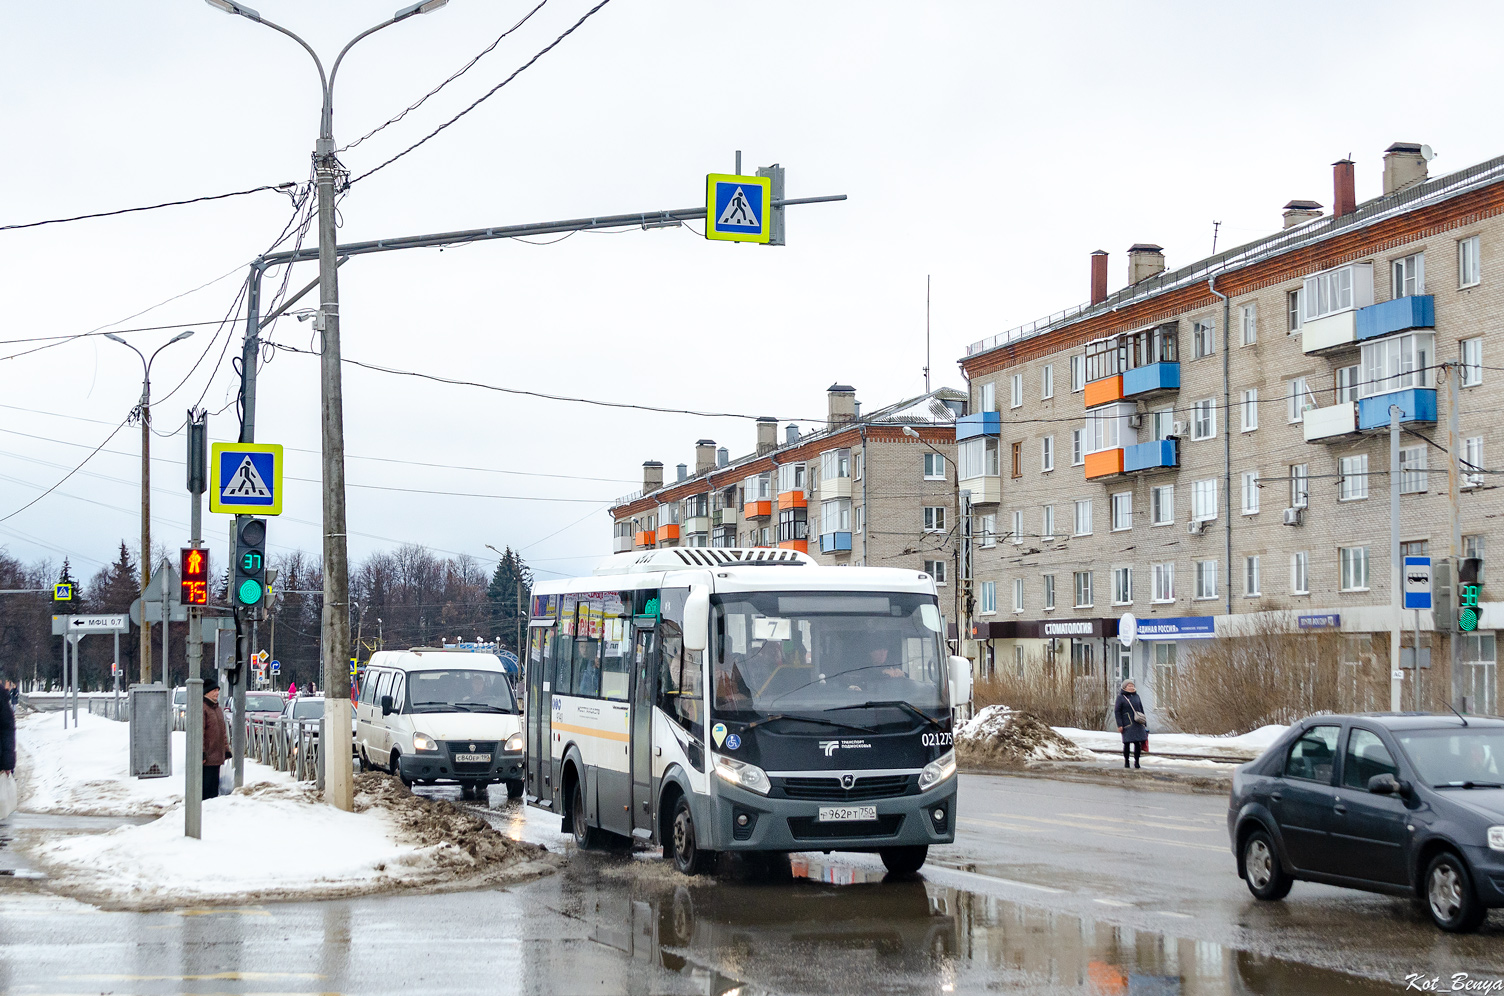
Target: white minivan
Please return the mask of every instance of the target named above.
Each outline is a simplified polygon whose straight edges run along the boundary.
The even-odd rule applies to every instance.
[[[373,654],[364,670],[356,711],[357,751],[366,767],[386,769],[410,786],[416,782],[459,782],[464,798],[485,798],[486,785],[504,781],[510,798],[523,794],[525,771],[521,710],[502,662],[492,654],[417,648],[409,651],[381,651]]]

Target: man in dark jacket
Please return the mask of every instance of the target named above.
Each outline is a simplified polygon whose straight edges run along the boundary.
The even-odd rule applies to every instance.
[[[0,678],[0,774],[13,774],[16,766],[15,718],[11,693],[14,686],[8,679]]]
[[[203,726],[203,784],[202,799],[216,798],[219,793],[220,769],[228,753],[226,720],[219,704],[219,686],[215,684],[209,686],[204,693]]]
[[[1124,681],[1115,704],[1116,721],[1123,740],[1125,768],[1129,767],[1130,748],[1132,752],[1132,768],[1139,768],[1141,753],[1148,740],[1146,717],[1144,722],[1137,722],[1136,717],[1144,717],[1143,705],[1133,680]]]

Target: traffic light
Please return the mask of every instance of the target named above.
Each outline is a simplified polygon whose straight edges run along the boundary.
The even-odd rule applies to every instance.
[[[208,557],[207,550],[199,548],[180,548],[180,604],[187,606],[202,606],[208,604]]]
[[[231,584],[231,601],[237,607],[250,607],[259,605],[264,597],[266,566],[265,556],[266,520],[261,518],[245,517],[237,520],[235,535],[235,552]]]
[[[1465,558],[1460,561],[1458,573],[1458,629],[1463,632],[1472,632],[1477,629],[1479,600],[1481,592],[1481,576],[1482,562],[1481,558]]]

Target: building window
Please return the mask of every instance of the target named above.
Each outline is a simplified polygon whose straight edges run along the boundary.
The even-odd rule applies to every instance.
[[[822,480],[828,480],[849,479],[851,475],[851,450],[847,448],[839,448],[822,452],[820,460],[820,475]]]
[[[852,457],[852,472],[854,479],[858,480],[862,479],[864,464],[864,451],[856,451]]]
[[[996,516],[993,512],[979,517],[980,533],[980,545],[985,548],[995,547],[996,541]]]
[[[1074,501],[1074,536],[1092,535],[1092,503],[1090,499]]]
[[[808,540],[808,508],[791,508],[778,511],[778,541],[783,542]]]
[[[1047,505],[1043,507],[1042,523],[1042,535],[1045,540],[1053,540],[1055,537],[1055,507],[1052,505]]]
[[[1352,264],[1312,276],[1305,280],[1303,298],[1305,320],[1312,320],[1360,306],[1364,306],[1372,302],[1372,267],[1366,264]]]
[[[1045,365],[1041,371],[1041,398],[1047,400],[1053,398],[1053,365]]]
[[[1015,644],[1015,668],[1016,676],[1020,678],[1024,676],[1025,671],[1024,648],[1022,644]]]
[[[1362,378],[1359,389],[1359,398],[1365,398],[1409,388],[1430,388],[1434,382],[1430,365],[1434,352],[1435,333],[1412,333],[1365,343],[1361,346]]]
[[[1462,461],[1464,465],[1463,470],[1468,473],[1482,472],[1483,468],[1483,436],[1465,438],[1463,448]],[[1481,473],[1476,481],[1481,484]]]
[[[1485,537],[1481,534],[1471,534],[1462,536],[1463,554],[1464,558],[1476,558],[1482,561],[1485,556]],[[1484,580],[1482,572],[1485,565],[1480,563],[1480,573],[1478,579],[1480,585]]]
[[[855,505],[853,511],[854,531],[859,533],[863,531],[864,527],[865,513],[865,505]]]
[[[1153,440],[1160,441],[1168,439],[1174,432],[1174,408],[1164,408],[1159,410],[1149,413],[1151,435]]]
[[[1210,520],[1218,517],[1218,483],[1216,479],[1207,479],[1194,482],[1192,498],[1192,520]]]
[[[1260,556],[1256,555],[1245,556],[1245,597],[1252,597],[1261,595]]]
[[[1256,307],[1252,304],[1241,306],[1240,312],[1241,344],[1245,346],[1254,344],[1257,338]]]
[[[1481,282],[1480,250],[1480,238],[1476,236],[1458,241],[1459,287],[1471,287]]]
[[[1166,603],[1175,601],[1174,580],[1174,563],[1159,563],[1152,565],[1153,601],[1157,603]]]
[[[1023,376],[1020,372],[1019,374],[1013,374],[1010,379],[1010,408],[1016,408],[1021,407],[1023,403]]]
[[[1011,475],[1014,479],[1022,477],[1022,462],[1021,455],[1022,445],[1021,441],[1016,441],[1010,444],[1010,453]]]
[[[962,479],[969,479],[985,476],[999,476],[999,442],[995,437],[976,437],[958,443],[958,457],[960,464],[960,475]]]
[[[1309,480],[1308,465],[1304,464],[1289,465],[1290,495],[1290,506],[1294,508],[1304,508],[1308,506],[1309,500]]]
[[[1166,525],[1174,522],[1174,485],[1165,485],[1151,488],[1151,524],[1156,525]]]
[[[1245,472],[1241,474],[1242,496],[1242,511],[1244,515],[1250,515],[1257,514],[1260,510],[1260,486],[1257,472]]]
[[[1354,365],[1337,368],[1335,372],[1336,402],[1340,404],[1355,402],[1358,398],[1359,367]]]
[[[980,584],[980,614],[992,614],[996,612],[996,583],[992,581],[987,581]]]
[[[1300,551],[1293,554],[1291,560],[1291,594],[1309,594],[1309,559],[1307,551]]]
[[[1024,611],[1024,581],[1016,578],[1013,582],[1013,612],[1020,613]]]
[[[1050,472],[1054,469],[1053,435],[1047,435],[1042,438],[1042,472]]]
[[[1339,501],[1359,500],[1368,498],[1368,463],[1366,454],[1339,458],[1339,472],[1340,476]]]
[[[1090,607],[1094,605],[1093,598],[1092,571],[1079,571],[1073,573],[1076,608]]]
[[[1192,440],[1202,440],[1216,437],[1216,412],[1214,399],[1204,399],[1193,404],[1192,419]]]
[[[981,385],[981,407],[983,412],[988,412],[997,411],[996,396],[996,384],[993,382],[988,382]]]
[[[1466,387],[1476,386],[1482,383],[1483,364],[1482,353],[1483,340],[1481,336],[1461,340],[1459,344],[1460,348],[1461,370],[1461,386]]]
[[[1124,605],[1129,604],[1133,601],[1132,588],[1132,567],[1117,567],[1112,569],[1112,599],[1114,605]]]
[[[924,562],[926,572],[930,574],[937,584],[942,586],[946,584],[946,569],[947,565],[944,560],[928,560]]]
[[[1084,430],[1080,429],[1073,429],[1071,432],[1071,441],[1072,453],[1071,458],[1072,466],[1080,466],[1084,464],[1084,444],[1083,440]]]
[[[825,500],[820,503],[820,530],[823,535],[838,532],[849,532],[851,528],[852,514],[852,506],[851,499],[844,499]]]
[[[1195,598],[1199,600],[1204,599],[1213,599],[1218,597],[1218,562],[1214,560],[1195,561]]]
[[[1011,541],[1015,544],[1021,544],[1024,540],[1023,512],[1020,510],[1015,510],[1012,514],[1012,518]]]
[[[1047,574],[1043,576],[1043,586],[1044,610],[1052,610],[1055,608],[1055,576],[1052,574]]]
[[[1401,557],[1420,557],[1427,556],[1429,551],[1429,545],[1428,540],[1419,540],[1403,541],[1400,545]]]
[[[1287,334],[1292,334],[1299,331],[1302,326],[1302,288],[1287,292]]]
[[[946,529],[946,508],[942,506],[927,506],[923,508],[924,531],[928,533],[944,533]]]
[[[1401,494],[1424,493],[1427,489],[1427,451],[1424,445],[1409,447],[1402,447],[1400,453]]]
[[[1368,589],[1368,548],[1364,546],[1339,548],[1340,591],[1356,591]]]
[[[1110,514],[1112,531],[1124,531],[1132,528],[1132,492],[1120,492],[1110,496]]]
[[[1193,359],[1203,358],[1212,355],[1214,351],[1214,320],[1210,318],[1196,320],[1192,323]]]
[[[1093,644],[1086,640],[1077,640],[1073,639],[1071,643],[1071,652],[1072,675],[1076,678],[1089,678],[1095,675],[1093,648]]]
[[[942,480],[946,479],[945,461],[943,456],[937,453],[925,453],[923,463],[923,475],[925,480]]]
[[[1292,423],[1298,423],[1303,421],[1305,411],[1318,407],[1314,397],[1309,388],[1306,377],[1297,377],[1287,381],[1288,421]]]
[[[1424,252],[1409,255],[1392,261],[1393,297],[1398,298],[1424,294]]]
[[[1241,431],[1246,432],[1256,430],[1258,426],[1258,393],[1256,389],[1242,390],[1241,413]]]
[[[1085,358],[1083,354],[1075,354],[1070,357],[1070,365],[1071,387],[1072,392],[1080,392],[1084,390],[1085,380]]]
[[[803,462],[783,464],[778,467],[778,489],[779,493],[806,489],[806,466]]]

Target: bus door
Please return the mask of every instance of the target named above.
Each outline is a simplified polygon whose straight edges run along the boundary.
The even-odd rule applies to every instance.
[[[551,731],[552,705],[551,682],[553,669],[551,627],[536,626],[531,629],[526,678],[526,724],[527,790],[535,799],[537,805],[551,807],[553,794],[550,775],[552,768]]]
[[[653,826],[652,760],[652,722],[657,670],[656,633],[653,619],[636,619],[633,638],[631,749],[633,834],[639,837],[651,837]]]

